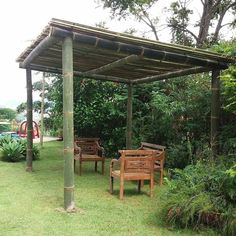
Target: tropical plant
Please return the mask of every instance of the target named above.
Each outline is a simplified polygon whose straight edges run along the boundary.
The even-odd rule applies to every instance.
[[[26,159],[27,151],[27,140],[25,139],[19,139],[18,141],[17,139],[18,144],[22,146],[22,154]],[[40,156],[40,154],[39,149],[37,145],[33,144],[32,152],[33,154],[33,160],[38,160]]]
[[[21,161],[26,159],[27,145],[27,141],[24,139],[17,139],[19,140],[14,139],[9,136],[5,136],[5,137],[0,138],[0,147],[2,150],[2,160],[5,161],[12,162],[16,162]],[[40,154],[38,146],[34,145],[32,150],[33,154],[33,160],[35,160],[39,159]]]
[[[1,136],[0,139],[0,148],[4,145],[2,144],[8,143],[13,141],[12,137],[8,135],[4,136]]]
[[[1,148],[2,150],[2,160],[4,161],[13,162],[17,162],[22,161],[24,157],[22,153],[23,151],[23,146],[18,143],[19,142],[13,141],[12,142],[4,143],[3,143]]]
[[[173,180],[167,180],[168,187],[166,192],[163,196],[163,207],[161,213],[162,217],[166,223],[174,226],[199,228],[204,224],[215,228],[225,235],[235,235],[236,231],[235,222],[236,200],[235,187],[236,189],[235,172],[235,164],[232,165],[234,158],[228,158],[232,161],[224,162],[225,156],[216,162],[204,161],[206,162],[199,162],[195,165],[189,165],[183,170],[175,170],[172,174]]]

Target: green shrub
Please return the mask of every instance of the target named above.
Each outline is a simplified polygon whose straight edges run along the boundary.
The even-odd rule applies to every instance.
[[[22,161],[24,158],[23,154],[22,153],[23,147],[16,142],[17,141],[13,141],[8,143],[3,143],[2,146],[2,159],[3,161],[14,162]]]
[[[32,150],[33,154],[33,160],[38,160],[40,156],[40,152],[38,146],[34,145],[33,146]]]
[[[0,139],[0,146],[2,150],[2,160],[4,161],[15,162],[19,161],[24,160],[26,159],[27,151],[27,140],[25,139],[19,139],[17,140],[12,138],[8,136],[7,136]],[[39,149],[38,146],[34,145],[33,146],[32,150],[33,154],[33,160],[38,160],[40,155]]]
[[[189,162],[191,162],[186,143],[182,143],[180,144],[170,145],[167,150],[166,167],[169,168],[177,168],[182,169],[191,163]]]
[[[4,145],[2,144],[8,143],[13,141],[14,140],[10,137],[12,136],[7,136],[9,135],[0,137],[0,148]]]
[[[195,165],[189,165],[183,170],[175,170],[173,176],[174,180],[167,180],[167,190],[163,197],[164,199],[164,203],[161,212],[162,219],[169,225],[183,227],[191,227],[197,229],[205,225],[215,228],[225,235],[235,235],[236,231],[236,190],[235,164],[230,168],[227,167],[230,163],[225,164],[220,160],[215,163],[211,162],[199,162]]]
[[[25,156],[26,158],[27,152],[27,140],[25,139],[19,139],[18,142],[23,148],[22,151],[23,156]],[[33,144],[32,153],[33,151],[33,160],[38,160],[40,155],[39,149],[38,146],[37,146]]]
[[[17,140],[18,144],[22,146],[22,155],[26,157],[27,144],[27,140],[25,139],[19,139]]]

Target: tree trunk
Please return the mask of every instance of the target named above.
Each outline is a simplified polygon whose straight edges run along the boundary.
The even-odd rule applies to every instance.
[[[203,11],[200,22],[199,28],[199,32],[196,46],[199,48],[203,47],[207,40],[207,38],[211,21],[212,15],[213,1],[205,0],[204,4],[203,5]]]

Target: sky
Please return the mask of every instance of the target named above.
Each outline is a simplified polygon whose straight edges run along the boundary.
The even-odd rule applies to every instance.
[[[0,24],[2,33],[0,39],[0,65],[1,71],[0,82],[0,107],[7,107],[15,109],[19,104],[26,101],[26,84],[25,71],[24,69],[20,69],[16,59],[30,43],[33,40],[40,34],[42,30],[52,18],[57,18],[94,26],[94,25],[102,20],[108,22],[110,21],[109,12],[97,7],[93,0],[19,0],[0,1]],[[33,82],[38,79],[40,75],[36,76],[33,73]],[[119,31],[119,23],[114,30]]]
[[[97,5],[94,0],[8,0],[6,1],[0,1],[0,26],[2,31],[0,39],[0,65],[1,71],[0,82],[0,107],[6,107],[14,109],[21,103],[26,101],[26,78],[24,69],[20,69],[16,59],[36,37],[40,34],[42,30],[52,18],[56,18],[93,26],[97,23],[104,21],[111,31],[123,32],[130,27],[141,26],[138,22],[131,22],[112,20],[110,18],[109,9],[105,10]],[[39,72],[38,75],[33,72],[32,77],[32,83],[40,79],[42,75]],[[35,93],[33,95],[34,100],[39,99]]]
[[[36,37],[40,34],[42,30],[52,18],[56,18],[93,26],[102,21],[106,22],[110,30],[122,32],[131,27],[140,29],[141,25],[137,22],[125,20],[121,21],[111,20],[110,17],[109,10],[105,10],[97,5],[94,0],[8,0],[6,1],[0,1],[0,25],[2,33],[0,39],[0,65],[1,70],[0,77],[0,107],[6,107],[15,109],[19,104],[26,101],[26,78],[24,69],[20,69],[16,59]],[[35,75],[33,71],[33,82],[41,78],[41,74]],[[155,14],[166,14],[166,12],[160,12],[160,8],[155,9]],[[165,42],[165,33],[161,33],[160,39]],[[163,8],[170,1],[162,0]],[[199,15],[199,9],[197,5],[195,7],[195,13]],[[160,17],[160,19],[165,19],[165,17]],[[195,0],[191,2],[197,3]],[[142,31],[146,31],[144,27]]]

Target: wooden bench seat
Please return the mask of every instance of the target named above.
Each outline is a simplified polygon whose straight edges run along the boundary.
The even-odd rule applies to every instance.
[[[75,140],[74,147],[74,162],[76,165],[76,161],[79,161],[79,175],[83,174],[82,173],[82,163],[85,162],[94,162],[95,164],[95,170],[97,173],[97,163],[100,162],[101,162],[102,168],[102,174],[104,174],[104,167],[105,161],[104,154],[104,150],[99,144],[99,138],[78,138]]]

